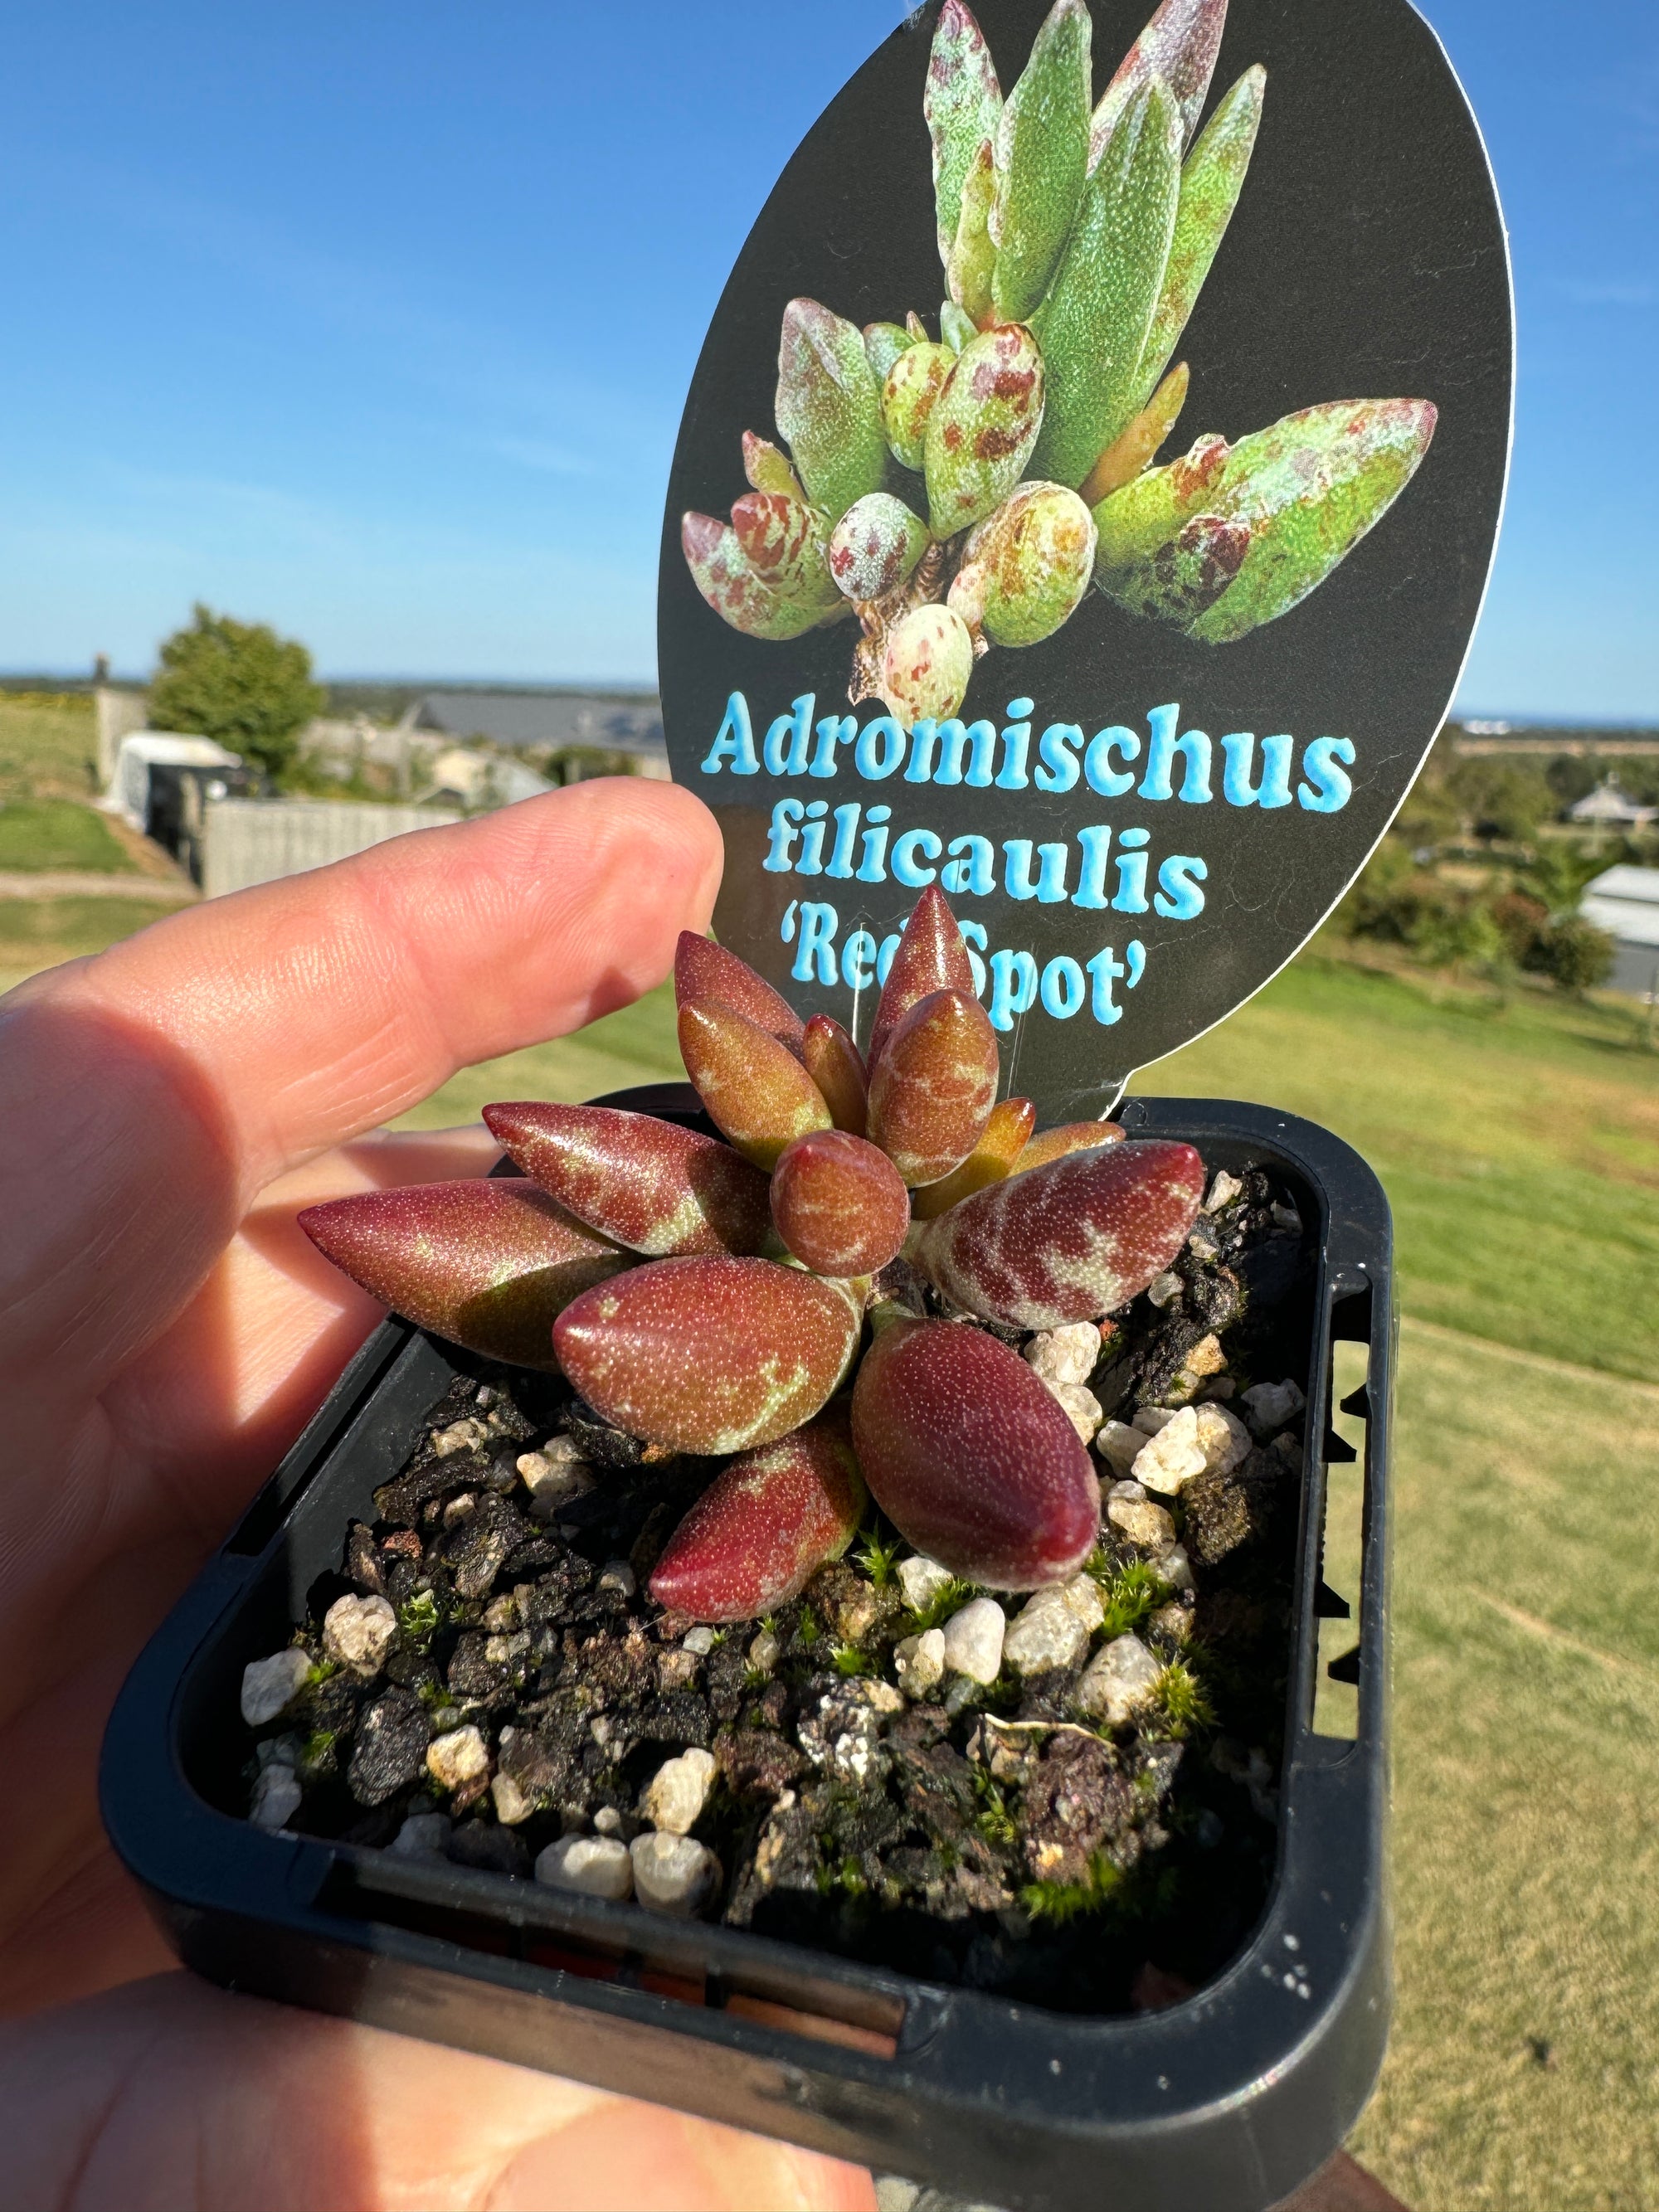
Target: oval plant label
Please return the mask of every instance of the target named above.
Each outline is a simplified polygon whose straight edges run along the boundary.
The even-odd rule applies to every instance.
[[[1120,0],[933,0],[891,36],[825,112],[790,162],[744,246],[700,356],[674,459],[659,574],[659,672],[672,771],[715,809],[727,847],[716,933],[805,1012],[830,1012],[866,1041],[885,961],[921,886],[942,884],[973,951],[1009,1087],[1035,1098],[1045,1121],[1107,1111],[1129,1074],[1218,1021],[1279,970],[1340,898],[1401,804],[1452,699],[1494,550],[1508,455],[1512,358],[1509,274],[1502,222],[1478,129],[1434,33],[1401,0],[1165,0],[1149,22]]]

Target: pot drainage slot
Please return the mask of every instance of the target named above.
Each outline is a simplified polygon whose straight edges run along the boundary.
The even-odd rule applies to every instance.
[[[719,2009],[782,2033],[886,2058],[894,2057],[906,2009],[901,1998],[815,1977],[775,1978],[706,1970],[684,1954],[696,1942],[693,1929],[680,1930],[673,1958],[653,1957],[647,1945],[605,1944],[564,1929],[539,1927],[516,1913],[495,1915],[416,1892],[425,1887],[419,1875],[361,1862],[332,1866],[316,1899],[319,1909],[590,1980],[600,1980],[691,2006]],[[641,1933],[648,1936],[651,1923],[642,1917]]]
[[[1359,1630],[1364,1534],[1370,1292],[1366,1291],[1340,1299],[1332,1311],[1332,1366],[1327,1380],[1327,1401],[1331,1409],[1324,1440],[1324,1512],[1316,1603],[1319,1634],[1311,1728],[1316,1735],[1353,1741],[1358,1735]]]

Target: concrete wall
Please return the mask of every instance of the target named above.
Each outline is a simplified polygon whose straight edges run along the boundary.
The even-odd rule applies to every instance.
[[[462,817],[451,811],[433,808],[308,799],[258,800],[230,799],[209,801],[205,811],[203,888],[209,898],[340,860],[407,831],[453,823]]]
[[[121,739],[145,729],[148,717],[147,694],[100,684],[94,687],[94,698],[96,724],[97,766],[100,789],[108,792],[113,784]]]

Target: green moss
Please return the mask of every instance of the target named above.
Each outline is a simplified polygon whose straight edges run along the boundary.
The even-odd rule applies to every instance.
[[[853,1555],[854,1564],[863,1571],[875,1587],[883,1589],[894,1581],[896,1560],[903,1542],[896,1532],[879,1527],[863,1532],[860,1542]]]
[[[1136,1561],[1120,1567],[1098,1549],[1085,1564],[1085,1570],[1099,1586],[1104,1609],[1103,1634],[1108,1641],[1135,1630],[1171,1594],[1170,1589],[1147,1563]]]
[[[978,1594],[977,1586],[958,1578],[953,1578],[925,1607],[919,1609],[906,1608],[907,1634],[920,1634],[944,1624],[970,1599]]]
[[[833,1663],[838,1674],[851,1678],[875,1676],[880,1671],[878,1661],[854,1645],[844,1643],[835,1645],[831,1654]]]
[[[1165,1734],[1176,1740],[1182,1740],[1189,1734],[1214,1725],[1215,1712],[1210,1698],[1188,1660],[1178,1659],[1166,1666],[1152,1689],[1153,1707],[1164,1720]]]
[[[999,1845],[1011,1845],[1018,1841],[1018,1829],[1008,1809],[1002,1791],[992,1776],[984,1768],[976,1766],[973,1776],[975,1792],[980,1806],[975,1818],[975,1826],[988,1843]]]

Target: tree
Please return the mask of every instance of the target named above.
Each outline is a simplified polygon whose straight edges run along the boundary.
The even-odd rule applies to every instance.
[[[197,603],[192,623],[166,639],[160,649],[161,671],[149,690],[152,726],[207,736],[236,751],[279,781],[295,758],[299,732],[322,708],[325,694],[313,682],[310,654],[298,641],[281,639],[268,624],[242,623]]]

